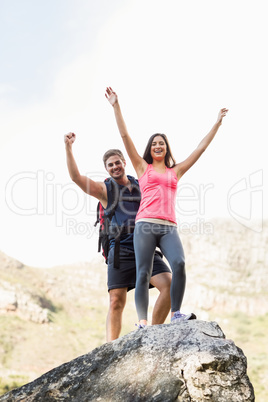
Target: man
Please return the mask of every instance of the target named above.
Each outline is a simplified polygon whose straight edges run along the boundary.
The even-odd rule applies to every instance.
[[[136,277],[136,270],[134,249],[133,242],[133,233],[123,233],[120,237],[119,268],[114,266],[114,239],[110,239],[108,262],[108,282],[109,300],[110,304],[106,322],[106,338],[108,342],[117,339],[120,335],[122,323],[122,316],[127,297],[127,292],[135,287]],[[134,222],[137,211],[139,206],[139,202],[132,202],[131,197],[135,197],[140,196],[138,185],[138,181],[131,177],[126,175],[125,170],[126,162],[122,153],[118,150],[110,150],[105,153],[103,159],[105,168],[112,179],[118,186],[120,193],[125,195],[126,202],[122,199],[118,204],[115,211],[115,215],[112,219],[112,223],[116,222],[120,225],[124,225],[130,221]],[[96,182],[86,176],[81,175],[74,158],[72,150],[72,146],[76,137],[74,133],[68,133],[64,138],[66,150],[67,164],[71,179],[86,193],[98,199],[101,203],[104,209],[108,210],[111,207],[112,197],[109,184],[106,182]],[[152,324],[160,324],[164,322],[170,309],[170,296],[171,272],[160,256],[155,252],[153,271],[150,281],[150,285],[157,288],[160,293],[153,309]]]

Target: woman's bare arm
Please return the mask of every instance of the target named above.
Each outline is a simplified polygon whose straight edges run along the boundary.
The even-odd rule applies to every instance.
[[[223,108],[219,111],[218,117],[216,123],[215,123],[210,131],[202,140],[194,151],[183,161],[175,165],[174,169],[177,175],[178,179],[178,180],[191,168],[200,157],[207,148],[215,136],[218,130],[222,123],[223,117],[225,117],[229,109]]]

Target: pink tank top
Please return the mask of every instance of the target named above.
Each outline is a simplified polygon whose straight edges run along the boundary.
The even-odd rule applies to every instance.
[[[139,178],[139,182],[141,193],[141,203],[136,217],[136,221],[143,218],[151,218],[168,220],[176,224],[175,205],[177,186],[177,177],[175,171],[171,168],[166,167],[166,171],[162,174],[155,171],[152,165],[148,164],[147,168],[143,175]]]

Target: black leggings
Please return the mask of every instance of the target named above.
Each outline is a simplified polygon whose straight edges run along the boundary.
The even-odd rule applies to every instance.
[[[139,320],[147,320],[147,316],[149,300],[149,295],[148,290],[150,278],[152,273],[153,259],[155,248],[159,247],[169,263],[172,270],[172,278],[170,294],[171,296],[171,311],[174,312],[180,310],[184,294],[186,280],[184,251],[178,233],[176,226],[165,225],[140,221],[135,225],[134,236],[134,246],[136,258],[136,268],[137,272],[136,279],[135,300],[136,308]]]

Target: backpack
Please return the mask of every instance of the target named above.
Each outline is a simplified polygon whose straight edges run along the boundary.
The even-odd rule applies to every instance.
[[[108,258],[110,238],[111,238],[110,225],[116,209],[118,205],[119,199],[120,194],[118,185],[110,177],[104,180],[110,184],[110,188],[112,197],[111,198],[112,201],[109,210],[105,210],[100,202],[98,202],[97,207],[97,219],[94,225],[96,227],[99,222],[100,225],[99,231],[98,248],[99,253],[102,249],[102,254],[105,260],[105,263],[108,264]],[[119,256],[120,246],[120,238],[121,234],[129,233],[133,233],[134,229],[134,226],[126,226],[120,227],[116,220],[116,224],[117,224],[115,233],[112,234],[115,240],[114,255],[114,268],[119,268],[120,262]],[[140,196],[137,200],[132,197],[127,199],[130,201],[140,201]],[[163,259],[163,254],[158,250],[154,251]],[[126,199],[126,197],[123,198]]]
[[[99,233],[98,248],[98,252],[102,251],[102,255],[104,256],[106,264],[108,264],[108,258],[110,239],[114,238],[115,242],[114,251],[114,268],[119,268],[120,262],[119,256],[120,246],[120,238],[122,234],[126,234],[133,233],[134,229],[134,225],[132,226],[120,226],[117,222],[115,217],[115,222],[113,222],[112,230],[110,230],[110,225],[119,201],[120,195],[120,191],[118,186],[115,181],[110,178],[104,180],[110,184],[111,198],[112,201],[109,210],[105,210],[100,202],[98,202],[97,207],[97,219],[94,226],[100,223]],[[122,200],[135,201],[140,201],[140,195],[138,199],[133,197],[123,197]]]
[[[102,204],[98,201],[97,208],[97,219],[94,225],[96,227],[99,222],[100,226],[99,231],[98,248],[98,252],[100,252],[101,251],[101,247],[102,245],[102,254],[105,259],[106,264],[107,262],[109,246],[109,242],[108,235],[105,231],[105,217],[104,210]]]
[[[111,178],[106,178],[105,182],[111,182],[112,198],[112,205],[109,212],[105,214],[105,211],[100,201],[98,202],[97,207],[96,215],[97,219],[94,225],[96,227],[98,223],[100,224],[99,231],[98,248],[98,252],[102,250],[102,254],[105,260],[106,264],[108,264],[109,242],[109,226],[113,217],[115,213],[115,210],[118,205],[119,197],[115,197],[115,193],[114,189],[116,184],[114,182]]]

